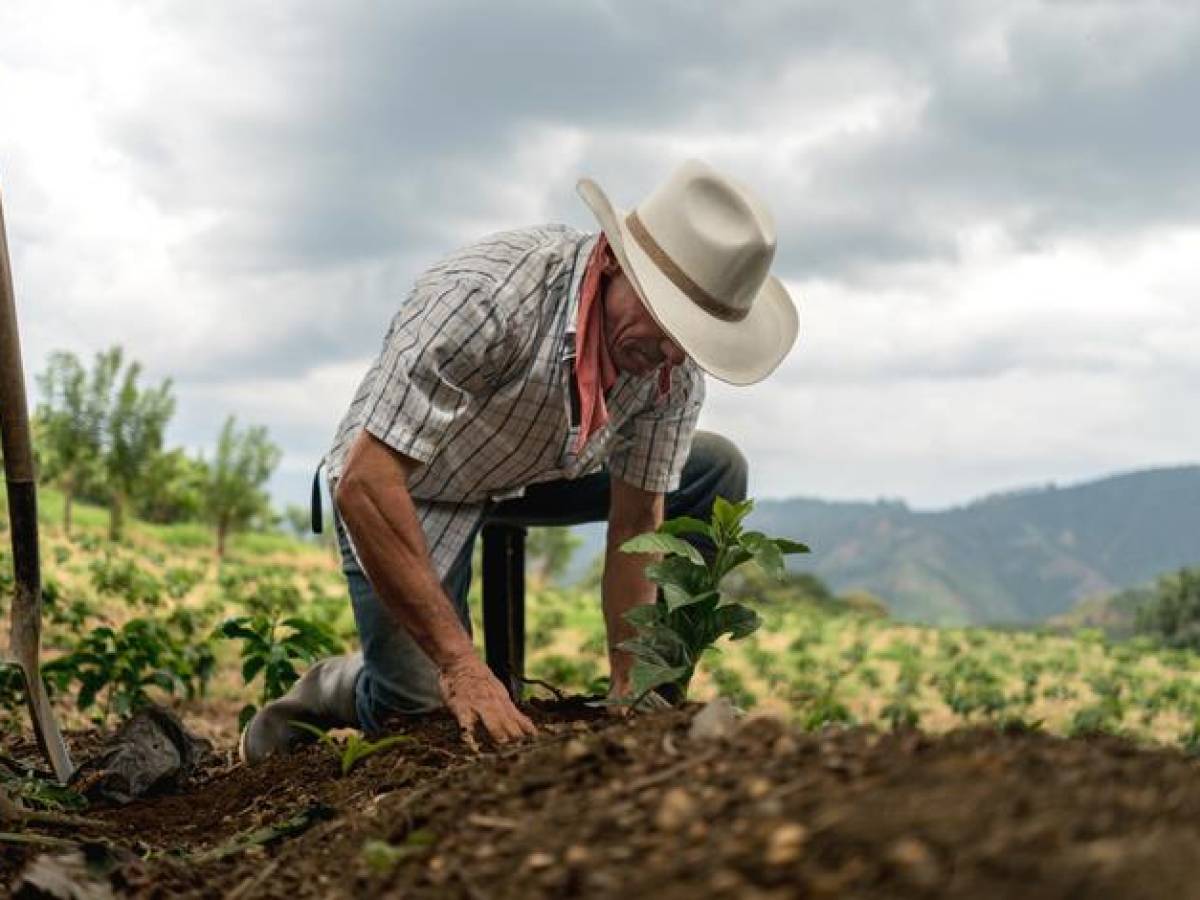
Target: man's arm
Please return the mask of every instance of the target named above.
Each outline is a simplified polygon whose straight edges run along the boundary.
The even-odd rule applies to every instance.
[[[408,477],[421,463],[397,452],[364,430],[352,445],[336,490],[335,502],[368,578],[385,608],[403,626],[438,668],[443,698],[461,727],[469,734],[478,720],[497,742],[535,733],[533,724],[512,703],[507,692],[481,660],[437,577],[407,484]]]
[[[629,675],[633,660],[628,652],[616,648],[619,643],[634,636],[636,630],[624,620],[624,613],[636,606],[654,603],[657,587],[645,577],[644,568],[656,558],[653,554],[628,554],[619,549],[622,543],[639,534],[657,529],[664,517],[664,497],[662,493],[644,491],[613,476],[610,491],[611,495],[605,561],[602,582],[602,603],[607,630],[612,688],[610,693],[614,696],[623,696],[629,692]]]

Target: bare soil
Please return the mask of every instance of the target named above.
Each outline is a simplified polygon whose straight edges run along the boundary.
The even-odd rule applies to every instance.
[[[118,894],[143,897],[311,897],[536,898],[540,897],[771,898],[779,897],[1200,898],[1200,763],[1174,750],[1144,748],[1116,738],[1069,740],[1038,734],[967,730],[936,737],[857,728],[798,734],[774,719],[750,718],[725,740],[692,740],[687,733],[694,710],[672,711],[621,721],[577,703],[534,706],[541,736],[525,746],[475,754],[464,748],[450,719],[436,715],[395,725],[412,740],[367,758],[346,778],[326,747],[313,747],[249,770],[235,763],[231,746],[220,750],[203,773],[174,793],[86,813],[100,821],[91,829],[37,826],[38,834],[107,843],[119,861],[109,879]],[[0,843],[0,885],[11,885],[40,848]],[[295,832],[267,842],[245,840],[254,830],[285,823]]]

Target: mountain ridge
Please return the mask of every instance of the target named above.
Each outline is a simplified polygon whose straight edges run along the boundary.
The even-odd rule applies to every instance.
[[[814,548],[811,556],[791,557],[792,568],[816,574],[838,591],[866,590],[882,598],[896,618],[939,624],[1032,624],[1064,613],[1080,601],[1143,584],[1166,571],[1200,562],[1200,464],[1127,471],[1065,486],[1024,487],[992,494],[940,510],[914,510],[901,500],[841,501],[799,497],[758,501],[749,519],[750,526],[772,535],[802,540]],[[604,525],[581,526],[586,549],[601,549]]]

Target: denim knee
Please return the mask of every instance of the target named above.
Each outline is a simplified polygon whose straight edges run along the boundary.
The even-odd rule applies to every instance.
[[[713,499],[719,495],[732,502],[740,502],[746,498],[748,482],[748,462],[738,447],[728,438],[712,432],[701,431],[696,433],[693,442],[692,454],[698,457],[698,462],[707,468],[713,480]]]

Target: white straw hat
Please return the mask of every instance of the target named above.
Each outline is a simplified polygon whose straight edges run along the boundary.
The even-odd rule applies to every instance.
[[[793,346],[798,332],[798,312],[782,283],[769,273],[776,246],[774,223],[765,206],[748,190],[699,160],[685,162],[632,212],[617,211],[594,180],[580,179],[576,189],[595,215],[622,269],[656,321],[703,370],[726,382],[742,386],[762,380],[776,368]]]

